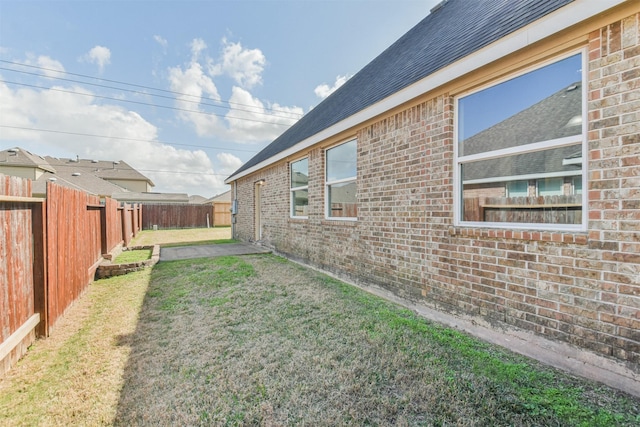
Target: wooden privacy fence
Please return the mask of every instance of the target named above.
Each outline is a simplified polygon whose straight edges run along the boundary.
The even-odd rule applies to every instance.
[[[486,198],[482,201],[478,198],[464,198],[464,221],[504,222],[525,223],[577,224],[582,223],[582,203],[580,194],[569,196],[559,195],[557,196],[522,197],[496,197]]]
[[[214,226],[231,226],[231,202],[214,202],[213,206]]]
[[[214,206],[208,204],[204,205],[192,204],[145,204],[142,216],[142,230],[181,228],[200,228],[216,226],[229,226],[231,223],[230,206],[230,202],[221,202],[219,207],[217,201]]]
[[[25,353],[27,348],[35,339],[35,327],[39,324],[44,304],[41,298],[43,283],[43,271],[44,265],[41,260],[36,260],[36,250],[42,253],[43,245],[42,221],[43,203],[42,199],[31,199],[31,181],[0,175],[0,374],[5,371],[20,357]]]
[[[47,183],[47,199],[31,198],[31,181],[25,179],[0,175],[0,373],[6,371],[26,350],[37,336],[47,336],[68,307],[81,295],[92,280],[96,269],[106,254],[121,244],[127,245],[140,228],[141,206],[121,205],[110,198],[102,199],[83,192]]]

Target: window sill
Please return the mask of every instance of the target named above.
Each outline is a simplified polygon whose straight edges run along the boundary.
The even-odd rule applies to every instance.
[[[573,231],[541,231],[535,230],[531,231],[523,230],[495,229],[478,228],[457,226],[451,226],[448,231],[450,236],[470,237],[479,238],[508,239],[533,241],[552,242],[581,245],[587,245],[589,242],[589,237],[587,232]]]
[[[288,220],[288,222],[293,223],[307,223],[308,221],[308,217],[289,217]]]
[[[332,219],[325,218],[320,221],[321,225],[326,226],[349,226],[353,227],[357,225],[358,222],[356,218],[352,218]]]

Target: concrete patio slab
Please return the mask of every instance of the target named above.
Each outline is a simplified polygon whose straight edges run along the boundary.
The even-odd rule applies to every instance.
[[[223,243],[225,244],[202,245],[160,248],[160,262],[165,261],[169,261],[189,259],[225,256],[271,253],[271,250],[247,243]]]

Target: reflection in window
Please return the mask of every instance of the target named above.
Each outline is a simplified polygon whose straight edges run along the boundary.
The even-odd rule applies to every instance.
[[[507,185],[507,197],[527,197],[529,194],[529,181],[511,181],[506,183]]]
[[[571,193],[565,192],[564,183],[564,178],[544,178],[537,181],[538,191],[538,195],[543,197],[548,196],[558,196]]]
[[[327,204],[326,215],[330,218],[357,218],[356,188],[357,164],[357,141],[353,140],[327,150],[326,153],[326,192]]]
[[[306,158],[301,160],[291,163],[290,172],[291,170],[291,182],[290,186],[291,198],[291,211],[290,215],[293,217],[306,217],[308,214],[308,159]]]
[[[517,223],[528,226],[532,224],[561,224],[578,226],[584,223],[582,212],[583,140],[583,123],[582,54],[577,54],[457,100],[457,161],[460,186],[458,189],[460,220],[466,222]]]
[[[574,177],[572,181],[573,187],[573,194],[580,195],[582,194],[582,177]]]

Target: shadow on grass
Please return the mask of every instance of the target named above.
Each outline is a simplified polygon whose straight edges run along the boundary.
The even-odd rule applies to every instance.
[[[640,422],[640,402],[607,388],[566,375],[444,327],[429,323],[411,312],[321,274],[268,254],[165,262],[155,265],[134,335],[120,337],[120,344],[131,347],[116,417],[116,425],[498,425],[631,426]]]

